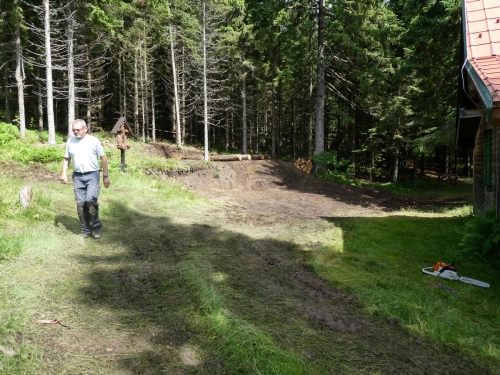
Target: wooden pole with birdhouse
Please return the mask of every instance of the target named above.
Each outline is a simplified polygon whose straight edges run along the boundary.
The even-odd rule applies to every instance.
[[[131,147],[128,145],[127,140],[128,136],[135,137],[130,126],[129,126],[127,121],[125,117],[121,117],[117,122],[111,132],[111,134],[114,134],[117,142],[117,147],[121,152],[121,171],[123,172],[126,167],[125,158],[125,151]]]

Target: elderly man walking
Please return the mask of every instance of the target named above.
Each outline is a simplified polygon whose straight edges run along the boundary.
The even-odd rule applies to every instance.
[[[108,175],[108,163],[102,146],[99,140],[94,136],[87,134],[87,126],[84,120],[78,119],[72,123],[72,130],[74,135],[68,139],[62,167],[61,182],[66,185],[68,179],[67,172],[71,161],[73,164],[73,173],[72,177],[74,184],[74,189],[78,215],[81,225],[82,235],[84,238],[91,237],[98,239],[102,237],[102,223],[99,218],[99,209],[98,198],[100,191],[100,187],[99,183],[100,177],[99,158],[101,162],[103,173],[103,183],[106,188],[111,184]]]

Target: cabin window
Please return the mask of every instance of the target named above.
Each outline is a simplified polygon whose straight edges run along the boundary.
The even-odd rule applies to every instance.
[[[492,190],[492,129],[485,130],[484,149],[484,180],[485,190],[491,192]]]

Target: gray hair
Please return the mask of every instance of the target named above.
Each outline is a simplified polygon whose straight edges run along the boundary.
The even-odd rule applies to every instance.
[[[78,119],[74,120],[74,121],[72,125],[80,125],[84,128],[87,128],[86,122],[82,119]]]

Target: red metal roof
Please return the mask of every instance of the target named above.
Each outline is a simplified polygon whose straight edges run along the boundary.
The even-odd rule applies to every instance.
[[[493,99],[493,107],[500,107],[500,0],[465,0],[466,13],[465,11],[467,34],[467,56],[469,61],[477,73],[488,89]]]

